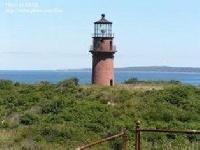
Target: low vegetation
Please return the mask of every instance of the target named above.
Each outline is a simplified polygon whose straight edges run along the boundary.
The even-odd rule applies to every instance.
[[[0,80],[0,149],[73,149],[81,145],[118,133],[125,128],[127,129],[129,144],[128,148],[133,149],[134,139],[135,121],[140,120],[143,128],[181,129],[200,129],[200,88],[196,86],[186,85],[180,83],[176,81],[142,82],[134,78],[127,81],[123,84],[118,84],[113,87],[109,87],[89,85],[78,85],[78,78],[73,78],[60,81],[56,85],[45,81],[32,84],[21,83],[4,80]],[[169,144],[177,146],[181,145],[184,146],[185,140],[192,141],[199,141],[199,135],[182,135],[175,137],[176,135],[143,134],[144,144],[149,142],[158,143],[174,139]],[[120,149],[121,139],[101,145],[105,149]]]

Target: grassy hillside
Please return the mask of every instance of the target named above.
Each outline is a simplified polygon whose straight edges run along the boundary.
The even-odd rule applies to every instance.
[[[86,85],[78,85],[78,81],[75,77],[71,79],[67,79],[56,84],[52,84],[48,82],[43,82],[31,84],[17,83],[1,80],[0,85],[0,148],[4,149],[8,148],[13,149],[72,149],[91,141],[97,140],[119,132],[124,128],[128,130],[129,148],[133,148],[134,137],[135,121],[139,119],[142,123],[142,127],[147,128],[185,129],[200,129],[200,88],[188,85],[184,85],[174,81],[168,82],[137,82],[137,80],[132,80],[125,82],[133,84],[119,84],[113,87],[109,87]],[[156,140],[161,141],[166,140],[171,138],[171,136],[146,135],[142,136],[148,141]],[[105,144],[102,149],[109,149],[108,147],[116,149],[120,147],[120,140]],[[199,140],[199,136],[192,138]]]

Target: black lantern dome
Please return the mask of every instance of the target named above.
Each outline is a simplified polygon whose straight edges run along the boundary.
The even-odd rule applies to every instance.
[[[102,14],[101,17],[102,18],[98,21],[94,22],[94,37],[113,37],[112,32],[112,22],[111,22],[106,19],[105,18],[105,14]]]

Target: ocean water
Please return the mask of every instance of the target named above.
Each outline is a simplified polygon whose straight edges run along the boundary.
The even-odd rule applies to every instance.
[[[15,82],[34,83],[34,82],[47,81],[54,83],[58,82],[64,79],[72,77],[76,77],[79,79],[79,83],[82,84],[87,84],[91,82],[91,72],[65,71],[2,71],[1,69],[0,74],[0,79],[6,79],[11,80]],[[135,77],[139,79],[137,80],[145,80],[145,81],[149,80],[153,81],[164,80],[164,81],[175,80],[185,83],[193,85],[200,85],[200,73],[184,73],[176,72],[178,73],[170,72],[142,72],[122,71],[118,71],[116,72],[115,73],[115,82],[118,83],[124,82],[126,80],[132,77]]]

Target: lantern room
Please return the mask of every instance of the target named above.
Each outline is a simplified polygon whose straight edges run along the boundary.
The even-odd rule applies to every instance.
[[[102,18],[98,21],[94,22],[94,37],[113,37],[112,32],[112,22],[111,22],[106,19],[105,18],[105,14],[102,14],[101,16]]]

